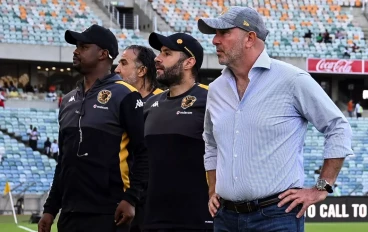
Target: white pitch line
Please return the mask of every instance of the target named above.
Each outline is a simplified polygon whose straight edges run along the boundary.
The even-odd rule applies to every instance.
[[[36,231],[23,226],[18,225],[16,226],[27,231],[32,232],[38,232]]]

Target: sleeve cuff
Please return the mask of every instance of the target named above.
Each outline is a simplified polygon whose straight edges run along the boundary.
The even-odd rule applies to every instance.
[[[47,213],[52,215],[54,218],[55,219],[59,211],[60,210],[57,210],[49,208],[44,208],[43,214]]]
[[[123,200],[127,201],[128,203],[135,207],[137,202],[140,200],[136,197],[132,195],[128,192],[125,192],[125,193],[122,199]]]
[[[323,154],[324,159],[340,158],[344,158],[350,155],[354,155],[354,153],[352,149],[351,148],[351,140],[347,138],[334,138],[332,141],[332,139],[325,143],[324,156]]]
[[[207,171],[216,170],[217,166],[217,158],[212,158],[211,160],[205,159],[204,164],[206,172]]]
[[[342,158],[346,158],[347,156],[354,155],[353,152],[349,153],[343,153],[339,152],[341,153],[327,152],[329,153],[325,153],[323,157],[325,159],[331,159]]]

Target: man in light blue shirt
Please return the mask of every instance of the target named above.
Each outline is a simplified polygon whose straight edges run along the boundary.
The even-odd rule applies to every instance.
[[[272,59],[267,54],[264,43],[268,33],[261,16],[254,9],[246,7],[232,7],[222,12],[218,18],[198,20],[199,31],[206,34],[216,34],[212,42],[216,47],[219,63],[226,66],[220,77],[210,84],[208,95],[204,132],[203,136],[206,144],[205,165],[209,179],[209,210],[214,219],[214,231],[258,231],[262,232],[281,231],[304,231],[304,213],[308,206],[325,199],[330,192],[346,156],[352,154],[351,145],[352,131],[345,117],[323,90],[307,72],[286,63]],[[309,120],[326,138],[324,154],[324,162],[319,179],[314,187],[304,188],[303,146]]]

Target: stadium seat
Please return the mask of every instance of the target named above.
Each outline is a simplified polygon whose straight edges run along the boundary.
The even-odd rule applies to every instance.
[[[13,187],[23,183],[29,184],[34,182],[36,185],[26,190],[26,193],[42,194],[49,189],[52,181],[56,163],[55,159],[51,159],[37,151],[35,151],[0,131],[0,147],[4,147],[5,149],[4,161],[0,164],[0,170],[5,170],[0,172],[0,183],[5,183],[5,181],[10,181]],[[20,111],[15,109],[0,110],[0,118],[5,118],[12,127],[6,127],[8,133],[15,129],[19,130],[20,133],[26,134],[26,129],[29,125],[22,124],[24,115],[28,115],[35,113],[38,119],[53,119],[48,122],[42,122],[42,120],[38,120],[32,125],[39,127],[52,128],[50,138],[54,139],[54,129],[58,127],[56,118],[58,113],[57,110],[46,110],[24,109]],[[21,192],[22,188],[15,190],[15,194]],[[13,118],[9,118],[11,114]],[[26,141],[28,141],[28,135],[27,137]]]
[[[229,6],[244,6],[253,7],[264,16],[265,23],[270,32],[266,42],[268,52],[274,57],[326,57],[343,58],[343,52],[337,52],[336,48],[340,46],[345,47],[347,43],[356,43],[359,47],[364,48],[362,54],[351,54],[357,58],[362,57],[366,48],[366,42],[363,40],[364,34],[361,28],[352,24],[353,17],[350,11],[343,9],[342,6],[350,6],[350,0],[335,0],[327,1],[317,0],[313,1],[305,0],[298,1],[292,0],[283,1],[282,5],[280,1],[272,0],[264,1],[260,0],[246,1],[225,0],[217,1],[198,0],[195,4],[190,0],[172,1],[162,0],[152,1],[152,7],[171,27],[175,31],[185,32],[190,33],[201,42],[206,53],[215,53],[215,48],[210,44],[213,36],[201,34],[198,30],[197,24],[198,18],[205,18],[217,16]],[[315,38],[320,33],[324,33],[327,28],[332,38],[334,38],[337,31],[346,33],[345,39],[333,39],[332,44],[317,43]],[[303,37],[309,28],[314,33],[310,47],[306,44]],[[361,1],[354,1],[355,6],[361,6]],[[297,47],[299,49],[290,49]]]
[[[0,6],[0,43],[14,43],[37,44],[63,46],[71,46],[64,41],[64,34],[67,29],[71,30],[82,31],[93,24],[102,25],[102,22],[87,5],[83,0],[74,1],[72,0],[44,0],[40,1],[6,0],[2,0]],[[120,47],[123,48],[131,44],[149,44],[139,34],[139,32],[131,30],[119,30],[111,29],[118,39]],[[18,94],[16,91],[12,94]],[[36,5],[36,2],[41,3]]]

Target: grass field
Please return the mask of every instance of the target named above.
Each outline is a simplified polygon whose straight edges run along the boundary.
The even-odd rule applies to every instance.
[[[0,232],[25,232],[26,230],[19,228],[15,225],[14,221],[13,216],[0,216]],[[28,221],[30,217],[30,215],[26,215],[26,216],[23,215],[19,216],[18,214],[17,218],[19,226],[20,225],[28,228],[34,231],[37,231],[37,224],[30,224]],[[52,230],[53,232],[57,232],[57,230],[56,225],[53,225]]]
[[[368,232],[368,223],[307,223],[306,226],[305,232]],[[14,223],[12,216],[0,216],[0,232],[25,232],[26,230],[17,227]],[[17,216],[19,225],[26,227],[34,231],[37,231],[37,224],[28,224],[28,220],[31,216]],[[53,225],[52,232],[57,232],[56,225]]]

